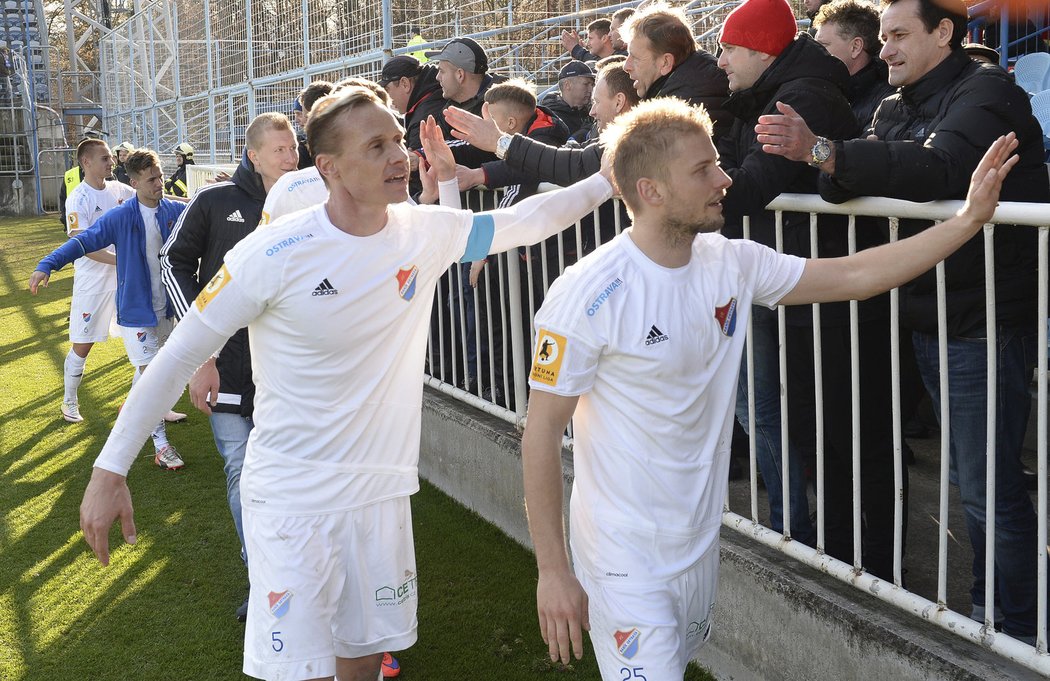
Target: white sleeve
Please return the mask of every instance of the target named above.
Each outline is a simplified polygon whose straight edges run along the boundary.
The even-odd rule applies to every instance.
[[[461,195],[458,188],[458,181],[455,179],[438,183],[439,197],[439,204],[445,207],[452,208],[457,210],[462,209]]]
[[[475,214],[466,250],[460,262],[469,262],[521,246],[532,245],[558,233],[584,217],[613,196],[612,186],[602,175],[597,174],[568,187],[530,197],[512,207]]]
[[[578,396],[590,391],[594,383],[599,360],[607,343],[602,338],[604,332],[597,328],[594,318],[587,317],[579,301],[593,299],[580,294],[578,277],[564,276],[555,281],[535,318],[536,341],[529,378],[530,388],[565,396]]]
[[[247,326],[264,309],[265,303],[249,293],[250,287],[233,280],[225,265],[201,293],[132,389],[102,450],[95,462],[94,466],[125,476],[140,449],[152,430],[179,398],[196,369],[224,345],[228,338],[239,329]]]
[[[750,268],[753,285],[753,304],[775,308],[783,297],[793,290],[802,276],[806,259],[798,256],[779,253],[769,247],[747,240],[733,240],[733,244],[749,255],[751,259]]]

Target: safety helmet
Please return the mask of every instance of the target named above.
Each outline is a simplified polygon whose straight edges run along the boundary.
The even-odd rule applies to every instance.
[[[123,151],[129,152],[133,152],[135,148],[130,142],[125,141],[115,146],[113,149],[114,152]]]
[[[194,149],[190,144],[183,142],[174,147],[173,154],[181,155],[188,159],[193,159]]]

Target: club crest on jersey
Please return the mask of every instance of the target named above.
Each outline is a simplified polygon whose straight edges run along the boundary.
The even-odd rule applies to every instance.
[[[288,611],[290,607],[290,600],[292,596],[291,592],[286,590],[282,592],[269,592],[268,597],[270,613],[277,618],[283,617]]]
[[[146,339],[148,334],[145,332],[139,331],[141,332],[136,332],[136,335],[137,339],[140,343],[144,343]]]
[[[90,321],[92,317],[92,313],[88,312],[86,312],[82,313],[83,322],[90,322]]]
[[[410,301],[413,298],[416,291],[416,282],[419,272],[418,266],[412,265],[408,267],[399,269],[396,275],[396,279],[398,284],[398,290],[400,297],[406,301]]]
[[[628,631],[615,631],[614,636],[619,654],[627,659],[631,659],[638,653],[640,641],[640,632],[635,628]]]
[[[726,336],[732,337],[735,330],[737,306],[737,299],[733,296],[725,305],[714,308],[714,316],[720,327],[721,332]]]

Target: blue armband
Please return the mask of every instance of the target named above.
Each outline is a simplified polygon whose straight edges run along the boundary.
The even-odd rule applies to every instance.
[[[495,229],[494,220],[490,215],[479,214],[474,216],[472,225],[463,256],[460,261],[464,263],[485,259],[489,254]]]

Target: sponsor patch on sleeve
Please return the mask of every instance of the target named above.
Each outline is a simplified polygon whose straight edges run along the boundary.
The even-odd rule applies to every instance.
[[[537,343],[530,375],[531,379],[550,386],[557,386],[561,365],[567,345],[567,341],[565,337],[541,328],[537,336]]]
[[[221,268],[213,277],[206,286],[200,293],[195,300],[195,304],[199,311],[203,312],[207,306],[230,280],[231,276],[225,264]]]
[[[79,221],[77,212],[69,212],[67,219],[67,227],[70,231],[79,229]]]
[[[269,224],[271,220],[268,212],[262,211],[260,220],[259,224],[264,225]]]

